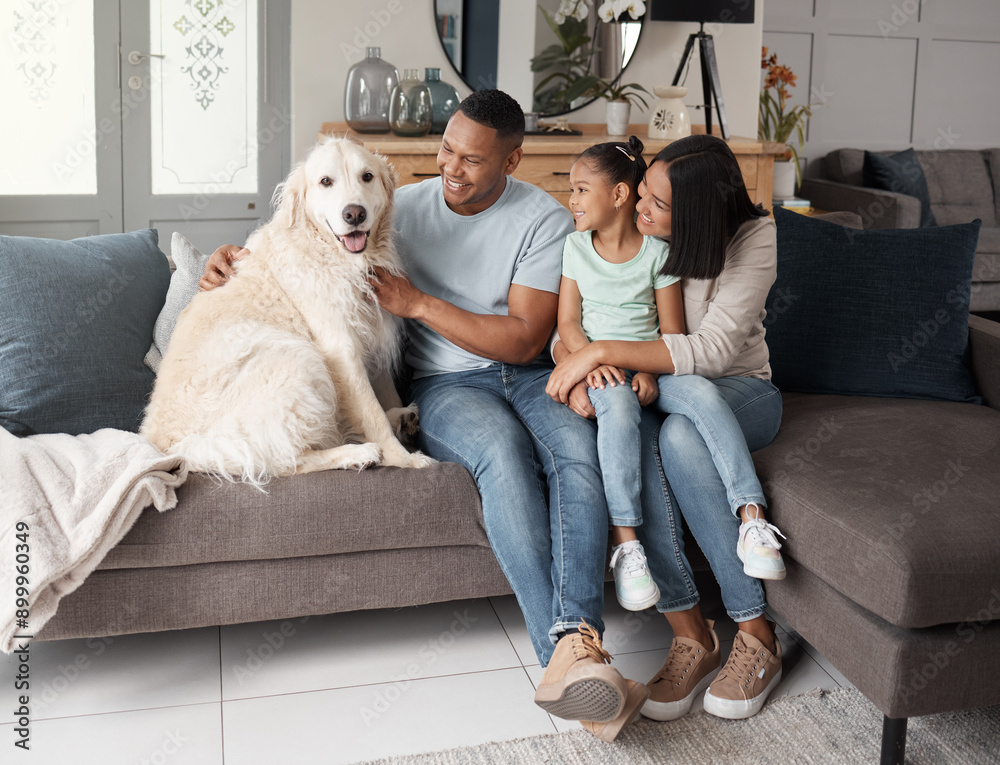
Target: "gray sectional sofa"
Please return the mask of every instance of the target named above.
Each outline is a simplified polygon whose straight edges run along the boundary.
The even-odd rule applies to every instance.
[[[773,443],[753,455],[771,505],[770,515],[787,535],[788,579],[767,585],[768,599],[789,624],[824,655],[885,714],[884,762],[901,762],[906,717],[1000,704],[1000,688],[993,673],[1000,650],[1000,528],[1000,325],[974,316],[968,321],[974,383],[986,404],[787,392],[781,430]],[[250,486],[221,484],[194,474],[178,492],[178,507],[164,514],[148,511],[84,584],[65,599],[38,637],[51,640],[177,629],[366,609],[399,607],[508,593],[509,587],[494,558],[484,530],[478,493],[470,475],[459,465],[444,463],[420,471],[377,467],[360,473],[332,471],[274,480],[263,494]]]
[[[983,222],[973,275],[972,311],[1000,311],[1000,148],[979,150],[949,149],[916,151],[927,182],[931,209],[939,225],[963,223],[979,218]],[[915,228],[920,223],[920,202],[915,196],[867,187],[863,184],[864,149],[845,148],[829,152],[820,162],[822,177],[804,179],[799,194],[812,202],[813,206],[827,211],[851,211],[860,215],[865,228]]]

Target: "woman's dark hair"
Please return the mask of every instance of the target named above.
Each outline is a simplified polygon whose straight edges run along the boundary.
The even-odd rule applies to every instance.
[[[506,93],[496,89],[485,89],[487,90],[474,91],[459,104],[458,110],[473,121],[497,131],[496,139],[514,148],[522,144],[525,126],[524,115],[519,103]]]
[[[723,139],[707,135],[694,135],[673,142],[658,153],[650,164],[665,162],[672,191],[670,249],[662,272],[683,278],[708,279],[717,277],[724,269],[727,246],[739,227],[749,220],[769,215],[765,209],[751,200],[735,155]]]
[[[577,161],[583,161],[596,172],[606,178],[613,186],[623,182],[631,188],[634,200],[638,200],[638,186],[645,174],[647,166],[642,157],[643,144],[636,136],[630,136],[627,143],[621,142],[608,142],[593,145],[578,156]]]

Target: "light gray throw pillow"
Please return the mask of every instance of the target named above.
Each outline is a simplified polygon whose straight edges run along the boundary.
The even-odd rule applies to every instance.
[[[171,241],[171,257],[175,265],[164,305],[156,320],[153,337],[154,341],[144,359],[144,363],[156,373],[167,347],[180,313],[199,291],[199,282],[211,253],[203,254],[179,232],[174,232]]]

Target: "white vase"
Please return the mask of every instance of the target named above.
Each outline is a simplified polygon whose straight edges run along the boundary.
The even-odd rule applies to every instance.
[[[774,161],[773,188],[773,197],[775,200],[792,198],[795,194],[796,170],[796,166],[794,160],[782,161]]]
[[[613,136],[627,135],[631,103],[627,101],[606,101],[606,114],[607,134]]]
[[[653,105],[649,123],[648,134],[650,138],[674,140],[691,135],[690,117],[683,99],[687,92],[687,88],[679,86],[654,87],[654,92],[659,98]]]

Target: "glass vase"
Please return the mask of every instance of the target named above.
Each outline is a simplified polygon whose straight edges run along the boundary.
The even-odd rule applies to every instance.
[[[461,99],[456,88],[440,79],[440,68],[427,67],[425,71],[425,82],[430,92],[433,112],[431,133],[443,133],[448,121],[457,109]]]
[[[394,134],[402,136],[425,136],[429,131],[433,121],[433,111],[430,91],[425,83],[421,80],[417,69],[406,69],[402,78],[391,92],[389,108],[389,128]]]
[[[381,59],[381,47],[367,47],[366,58],[349,68],[345,88],[345,117],[349,127],[358,133],[384,133],[389,132],[390,97],[393,89],[398,83],[398,72],[393,65]]]

